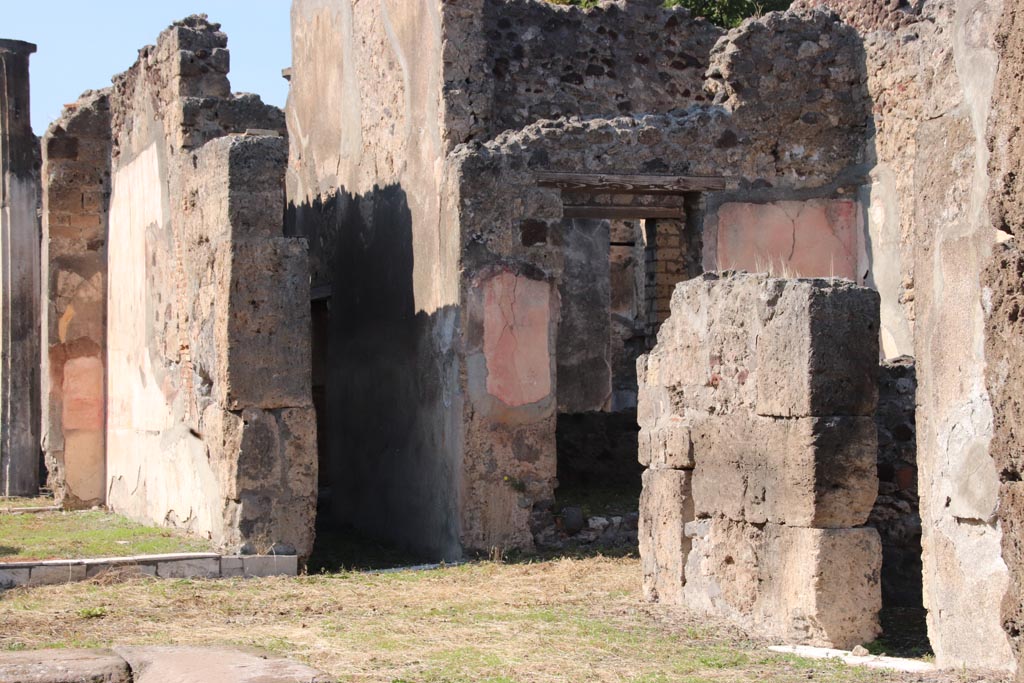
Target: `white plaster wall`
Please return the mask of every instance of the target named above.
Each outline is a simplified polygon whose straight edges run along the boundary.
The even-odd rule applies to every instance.
[[[167,192],[157,148],[154,144],[113,174],[109,226],[107,475],[108,479],[108,502],[114,510],[141,520],[165,522],[211,536],[218,543],[222,525],[220,516],[222,494],[202,441],[190,433],[183,419],[185,394],[178,391],[177,367],[163,367],[164,340],[154,338],[153,306],[173,306],[173,302],[158,298],[148,265],[156,248],[155,239],[169,239]]]

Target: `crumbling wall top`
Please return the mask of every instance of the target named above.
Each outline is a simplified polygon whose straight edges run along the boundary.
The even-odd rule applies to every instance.
[[[6,39],[0,39],[0,54],[4,53],[8,54],[23,55],[29,55],[34,53],[38,50],[36,45],[28,42],[18,40]]]
[[[921,20],[926,0],[796,0],[792,9],[801,9],[819,7],[826,7],[832,9],[847,23],[864,32],[879,30],[888,30],[893,31]]]

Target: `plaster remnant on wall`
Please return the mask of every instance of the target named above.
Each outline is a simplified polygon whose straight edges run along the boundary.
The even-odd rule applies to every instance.
[[[504,271],[484,283],[485,310],[484,329],[484,350],[488,373],[487,386],[489,393],[510,406],[517,407],[541,400],[551,393],[550,352],[548,346],[551,290],[549,284]]]
[[[777,275],[786,273],[793,277],[839,277],[862,283],[864,279],[860,254],[863,249],[863,222],[860,203],[844,199],[777,202],[768,204],[728,203],[718,208],[717,263],[720,270],[746,270],[750,272],[770,272]]]

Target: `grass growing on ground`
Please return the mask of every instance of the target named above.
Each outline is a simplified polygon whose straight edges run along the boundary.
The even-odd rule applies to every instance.
[[[136,578],[120,584],[93,582],[0,592],[0,650],[58,647],[99,647],[119,644],[253,645],[308,662],[345,682],[470,683],[673,683],[770,681],[776,683],[820,681],[829,683],[939,681],[981,681],[956,674],[907,676],[767,653],[763,645],[722,624],[640,601],[639,560],[596,558],[520,564],[479,563],[425,572],[315,575],[293,579],[162,581]]]
[[[0,514],[0,562],[12,562],[47,559],[74,559],[177,552],[195,552],[210,551],[210,544],[201,539],[190,537],[169,529],[148,527],[104,511],[93,510],[78,512],[48,512],[29,514]]]
[[[30,498],[18,497],[0,497],[0,512],[7,510],[19,508],[31,508],[48,507],[54,505],[54,498],[45,496],[39,496]]]

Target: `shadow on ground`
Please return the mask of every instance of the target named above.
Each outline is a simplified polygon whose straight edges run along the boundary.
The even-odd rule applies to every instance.
[[[880,616],[883,633],[877,640],[866,646],[871,653],[877,655],[885,654],[891,656],[917,659],[934,656],[928,637],[926,620],[927,612],[924,608],[903,608],[894,607],[882,609]]]

